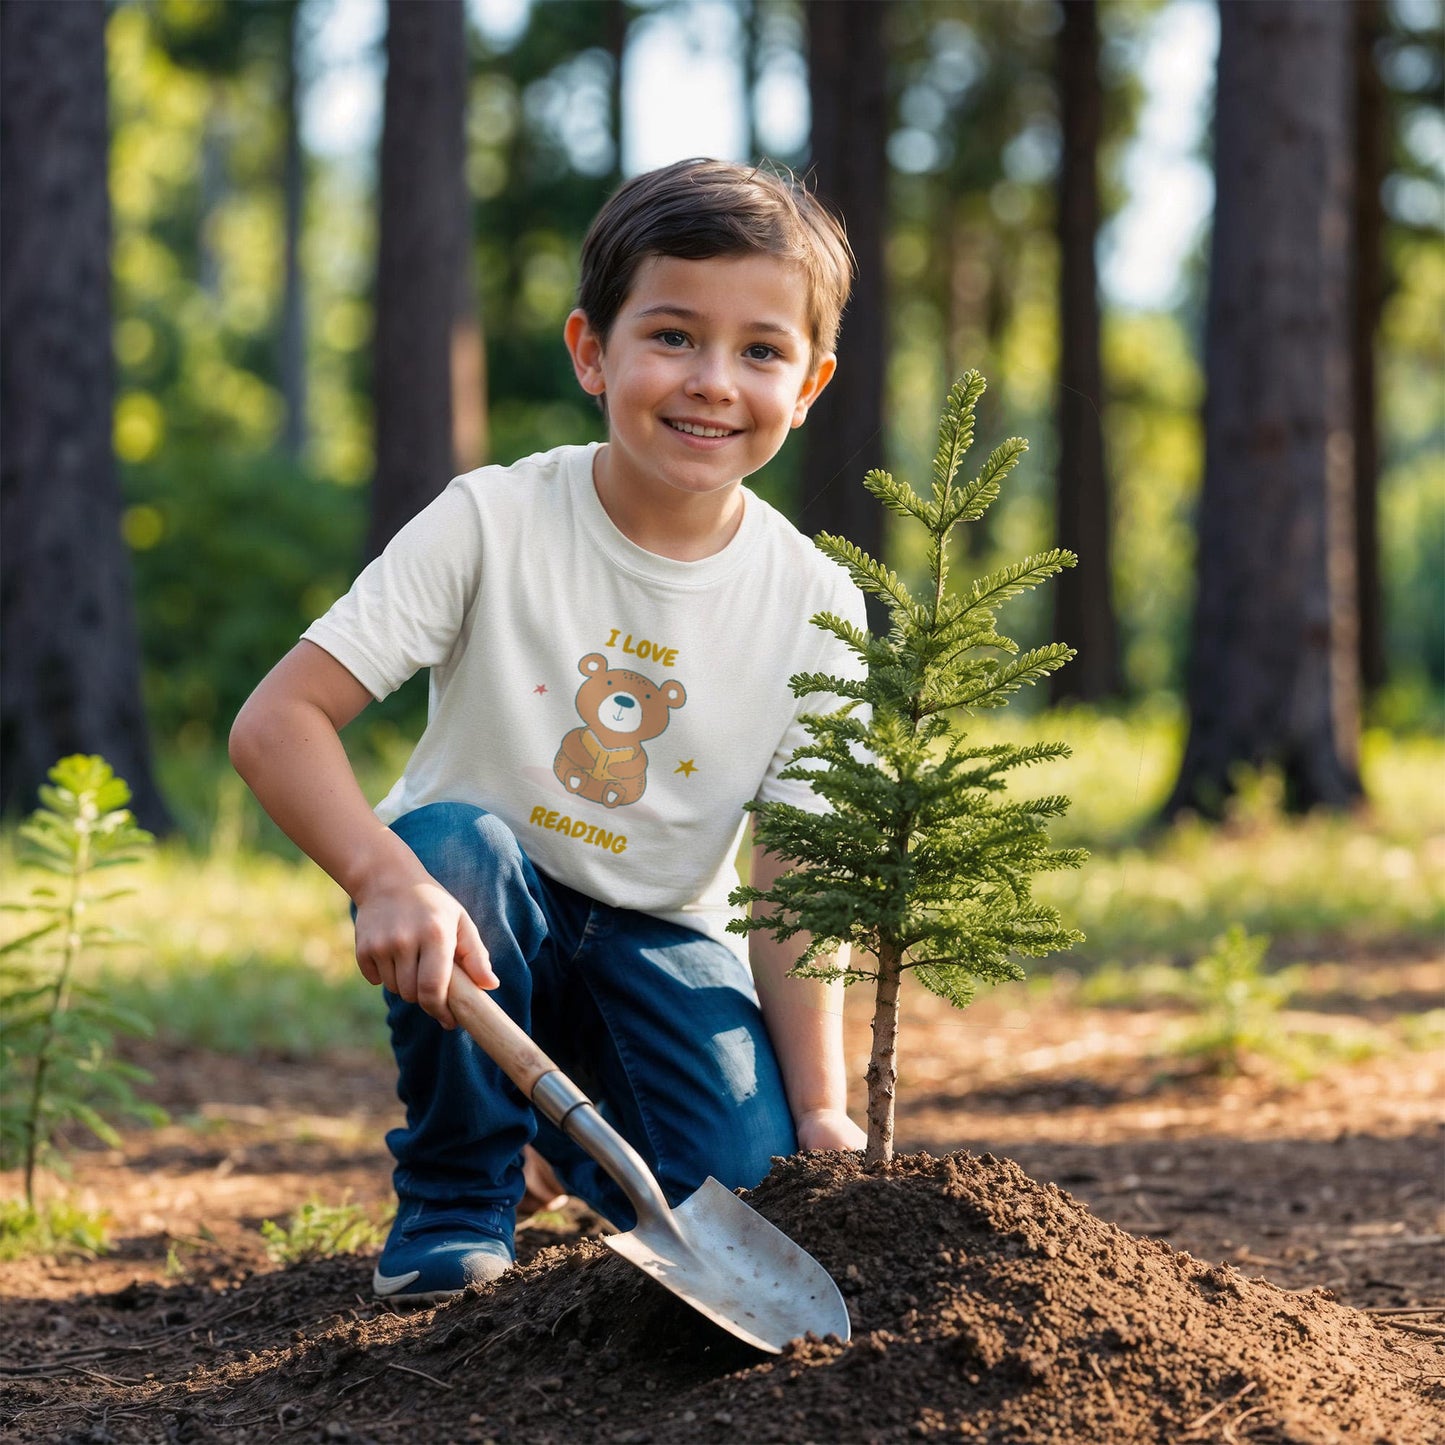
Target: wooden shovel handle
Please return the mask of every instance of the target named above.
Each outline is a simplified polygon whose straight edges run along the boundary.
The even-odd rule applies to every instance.
[[[487,993],[471,980],[459,966],[452,970],[448,999],[453,1014],[466,1031],[530,1100],[537,1081],[543,1075],[557,1070],[557,1066]]]

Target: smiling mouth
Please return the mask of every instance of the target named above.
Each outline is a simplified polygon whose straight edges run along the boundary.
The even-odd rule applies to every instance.
[[[666,420],[665,424],[671,428],[688,435],[710,439],[721,438],[737,434],[737,429],[721,427],[711,427],[689,422]]]

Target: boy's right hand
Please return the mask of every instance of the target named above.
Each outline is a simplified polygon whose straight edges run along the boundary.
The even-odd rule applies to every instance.
[[[389,882],[356,899],[356,957],[361,973],[371,984],[384,986],[408,1002],[416,1003],[448,1030],[457,1025],[447,1001],[452,969],[459,965],[480,988],[494,989],[499,981],[474,923],[459,903],[430,877]]]

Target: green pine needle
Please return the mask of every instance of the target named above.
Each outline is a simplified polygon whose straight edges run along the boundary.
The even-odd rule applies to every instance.
[[[791,678],[794,695],[831,694],[846,701],[841,711],[805,718],[809,741],[797,750],[782,777],[806,779],[830,807],[822,816],[780,802],[751,805],[756,843],[799,864],[765,891],[743,886],[731,898],[752,911],[729,926],[740,934],[763,928],[781,939],[812,936],[795,974],[856,982],[877,977],[881,958],[895,958],[929,990],[962,1008],[980,984],[1022,977],[1019,959],[1067,948],[1082,938],[1030,892],[1035,874],[1083,864],[1083,850],[1051,850],[1046,826],[1069,806],[1064,797],[1019,798],[1008,787],[1016,771],[1069,753],[1061,742],[968,746],[965,725],[972,710],[995,707],[1063,665],[1074,653],[1061,643],[1022,650],[996,627],[995,609],[1077,562],[1070,552],[1051,548],[957,588],[948,587],[949,536],[956,526],[982,517],[1028,448],[1021,437],[996,446],[975,478],[961,485],[957,479],[974,436],[975,410],[986,386],[983,376],[971,370],[951,389],[941,419],[929,501],[885,471],[869,472],[863,485],[906,525],[926,530],[927,584],[916,597],[900,576],[844,538],[820,534],[815,544],[889,610],[888,635],[870,636],[831,614],[813,618],[867,665],[862,681],[813,672]],[[831,960],[844,943],[854,950],[845,966]]]

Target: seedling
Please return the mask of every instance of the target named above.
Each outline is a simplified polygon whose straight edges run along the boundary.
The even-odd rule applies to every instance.
[[[1080,866],[1083,850],[1050,850],[1045,825],[1069,806],[1062,795],[1021,801],[1004,796],[1011,770],[1069,754],[1064,743],[970,745],[953,719],[1005,704],[1012,694],[1063,666],[1073,650],[1056,643],[1023,652],[995,626],[995,609],[1077,561],[1071,553],[1055,548],[991,573],[958,594],[947,589],[950,536],[957,523],[980,519],[1028,446],[1014,437],[996,447],[974,480],[960,486],[956,475],[973,440],[975,407],[985,388],[983,375],[971,370],[951,390],[941,420],[930,501],[884,471],[869,471],[864,484],[894,515],[927,531],[928,595],[917,601],[900,577],[844,539],[823,533],[815,544],[886,605],[892,621],[887,636],[874,636],[829,613],[811,620],[841,640],[862,665],[862,679],[803,673],[790,680],[795,696],[827,692],[848,700],[837,712],[804,719],[811,741],[799,748],[781,776],[808,780],[830,810],[820,814],[777,802],[753,805],[755,842],[798,864],[765,892],[742,886],[731,901],[760,907],[728,926],[738,933],[765,927],[781,939],[811,934],[795,975],[876,983],[872,1052],[868,1069],[868,1164],[892,1158],[900,981],[904,970],[957,1007],[968,1004],[979,982],[1022,978],[1016,955],[1040,955],[1070,946],[1083,935],[1062,926],[1056,910],[1032,898],[1031,877],[1040,871]]]
[[[6,911],[28,914],[43,921],[0,946],[0,1135],[0,1167],[23,1167],[25,1207],[35,1214],[35,1175],[40,1163],[61,1161],[56,1137],[69,1126],[79,1126],[110,1145],[120,1142],[111,1118],[131,1117],[151,1123],[164,1122],[164,1112],[138,1099],[131,1086],[149,1079],[145,1072],[114,1057],[112,1046],[115,1033],[150,1034],[147,1020],[110,1002],[103,991],[78,979],[77,970],[84,954],[125,940],[103,920],[108,905],[133,890],[94,891],[96,872],[140,860],[154,840],[137,825],[127,806],[131,790],[101,757],[75,755],[61,760],[48,772],[52,785],[40,788],[41,805],[19,829],[23,864],[58,877],[59,887],[35,885],[27,902],[2,905]]]
[[[347,1202],[332,1207],[313,1200],[302,1205],[284,1227],[267,1218],[260,1227],[270,1257],[278,1263],[293,1264],[352,1254],[380,1247],[385,1237],[387,1221],[379,1224],[373,1221],[362,1206]]]

